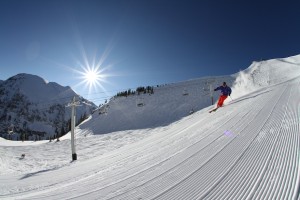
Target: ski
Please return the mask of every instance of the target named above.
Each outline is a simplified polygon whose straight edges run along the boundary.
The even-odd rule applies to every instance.
[[[209,113],[214,112],[218,109],[218,108],[219,107],[215,108],[209,111]]]

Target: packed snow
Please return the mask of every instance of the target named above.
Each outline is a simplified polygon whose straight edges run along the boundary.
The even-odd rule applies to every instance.
[[[76,148],[78,156],[78,161],[71,161],[70,134],[65,135],[60,142],[55,141],[21,142],[0,139],[0,199],[141,199],[283,199],[300,200],[300,138],[299,133],[300,111],[299,103],[300,95],[300,55],[289,58],[255,62],[247,69],[238,73],[232,87],[233,91],[232,98],[226,99],[225,106],[213,113],[207,112],[215,106],[208,106],[190,115],[186,114],[173,123],[174,118],[164,121],[165,125],[157,123],[156,119],[162,119],[159,114],[148,119],[154,123],[141,128],[137,126],[132,130],[121,130],[105,134],[99,134],[102,130],[101,124],[109,123],[119,126],[114,120],[101,122],[101,117],[108,117],[113,114],[118,121],[117,112],[114,115],[112,102],[106,115],[93,115],[80,126],[76,127]],[[133,112],[144,112],[148,109],[163,109],[161,104],[156,105],[149,100],[141,110],[133,106]],[[177,96],[165,86],[165,102],[171,102]],[[188,82],[177,83],[191,93],[195,88],[188,87]],[[127,109],[121,100],[117,100],[119,107]],[[197,98],[188,96],[176,94],[180,97]]]

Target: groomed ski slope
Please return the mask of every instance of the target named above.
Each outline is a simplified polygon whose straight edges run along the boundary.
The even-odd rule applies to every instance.
[[[209,114],[208,110],[213,107],[206,108],[166,127],[117,133],[99,136],[77,137],[78,161],[70,163],[71,157],[69,139],[56,143],[27,146],[11,147],[9,142],[2,141],[7,147],[0,147],[1,153],[1,159],[7,161],[2,166],[1,171],[9,167],[12,162],[21,164],[27,161],[26,170],[16,167],[9,173],[3,173],[0,177],[0,199],[120,199],[124,200],[159,199],[173,200],[178,199],[227,199],[231,200],[254,199],[273,199],[299,200],[300,182],[300,138],[299,134],[300,110],[299,104],[300,94],[300,77],[279,84],[265,88],[234,100],[227,99],[227,104],[216,112]],[[14,156],[20,155],[23,150],[30,155],[22,160],[8,161],[7,152]],[[35,170],[30,169],[30,163]],[[40,163],[35,161],[41,159]]]

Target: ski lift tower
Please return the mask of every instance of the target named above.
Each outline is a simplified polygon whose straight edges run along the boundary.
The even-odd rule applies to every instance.
[[[77,157],[75,145],[75,137],[74,133],[76,120],[76,109],[74,109],[78,106],[79,106],[80,102],[78,100],[76,103],[76,99],[74,95],[73,100],[73,101],[66,106],[68,107],[72,107],[71,116],[71,143],[72,157],[72,161],[77,160]]]
[[[9,136],[11,134],[13,134],[14,130],[14,125],[12,123],[8,128],[7,134],[8,132]]]
[[[215,79],[211,79],[206,81],[206,85],[209,85],[209,89],[206,90],[210,92],[211,101],[212,105],[214,104],[213,95],[213,90],[214,92],[213,87],[213,83],[215,83]]]

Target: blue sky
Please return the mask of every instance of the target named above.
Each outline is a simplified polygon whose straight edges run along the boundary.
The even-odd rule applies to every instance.
[[[232,74],[248,67],[253,60],[269,59],[296,55],[300,53],[300,24],[299,1],[284,1],[280,2],[260,1],[230,1],[189,0],[185,1],[157,0],[120,0],[78,1],[74,0],[62,1],[0,0],[0,80],[4,80],[19,73],[28,73],[40,76],[49,81],[74,88],[76,92],[98,104],[103,99],[125,89],[182,81],[204,76]],[[100,63],[100,68],[106,76],[99,86],[90,89],[84,84],[78,85],[83,80],[76,71],[83,71],[82,66]]]

